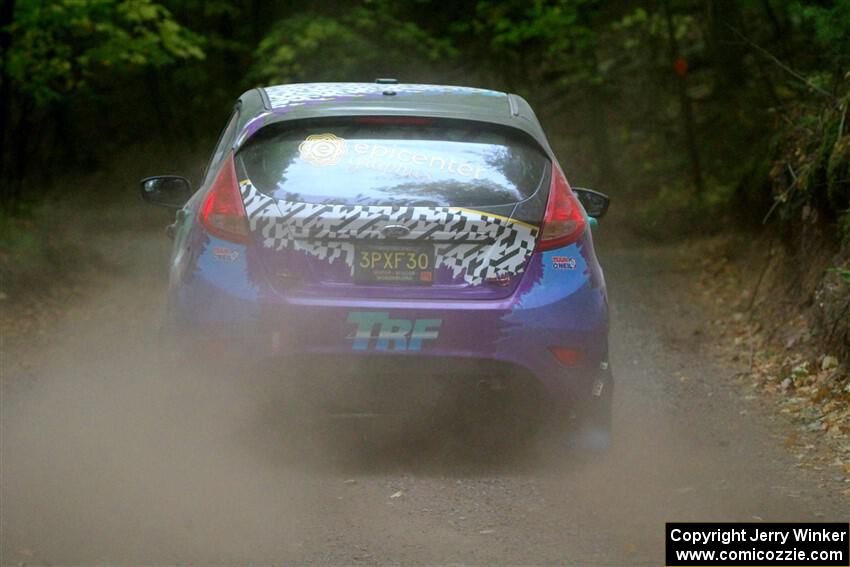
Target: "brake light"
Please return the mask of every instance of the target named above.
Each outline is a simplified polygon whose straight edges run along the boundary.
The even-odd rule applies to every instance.
[[[204,227],[213,235],[232,242],[243,244],[248,242],[249,232],[247,218],[237,182],[233,155],[231,154],[225,158],[201,208],[200,220]]]
[[[547,250],[559,248],[577,241],[585,231],[586,221],[579,204],[558,164],[556,162],[553,166],[553,172],[547,205],[539,240],[537,246],[537,250]]]
[[[404,125],[427,126],[434,123],[434,119],[426,117],[404,116],[363,116],[354,118],[354,123],[365,124],[396,125]]]

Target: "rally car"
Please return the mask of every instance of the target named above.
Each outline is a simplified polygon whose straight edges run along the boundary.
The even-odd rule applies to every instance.
[[[375,82],[288,84],[252,89],[239,97],[215,148],[200,187],[195,192],[183,176],[156,176],[141,180],[142,197],[151,203],[176,208],[176,219],[166,232],[174,239],[165,330],[190,362],[230,357],[238,361],[239,377],[261,371],[301,385],[296,395],[323,405],[321,410],[342,415],[365,415],[434,410],[450,402],[461,406],[482,395],[508,394],[507,414],[520,415],[520,405],[532,404],[530,415],[546,415],[572,425],[570,441],[601,448],[609,444],[613,384],[608,358],[608,308],[604,278],[594,251],[591,228],[608,207],[607,196],[570,186],[529,104],[516,94],[467,87],[412,84],[380,79]]]

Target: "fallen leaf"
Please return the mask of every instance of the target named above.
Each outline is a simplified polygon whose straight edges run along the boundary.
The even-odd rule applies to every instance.
[[[838,367],[838,361],[837,357],[828,355],[824,357],[821,366],[821,370],[830,370]]]

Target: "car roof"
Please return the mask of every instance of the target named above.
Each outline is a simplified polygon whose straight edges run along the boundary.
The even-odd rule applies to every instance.
[[[240,96],[240,133],[237,137],[235,147],[239,147],[258,130],[272,123],[301,119],[342,116],[384,115],[437,117],[480,121],[517,128],[527,133],[550,153],[549,146],[540,124],[527,102],[518,95],[492,90],[459,86],[420,84],[327,82],[316,83],[284,84],[253,89]]]

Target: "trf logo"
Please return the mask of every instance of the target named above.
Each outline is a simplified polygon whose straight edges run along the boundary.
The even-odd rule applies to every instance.
[[[423,340],[435,340],[438,336],[442,319],[419,319],[414,321],[403,319],[391,319],[388,312],[350,312],[348,318],[347,323],[358,325],[354,333],[346,338],[353,339],[353,351],[363,351],[368,349],[373,340],[375,350],[380,351],[392,350],[397,351],[421,351]]]

